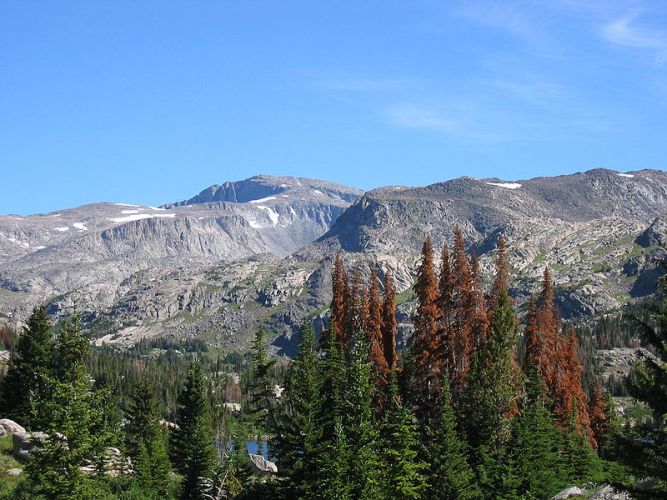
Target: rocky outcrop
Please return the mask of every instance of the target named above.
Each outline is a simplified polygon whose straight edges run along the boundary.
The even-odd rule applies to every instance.
[[[270,461],[265,459],[263,456],[255,454],[249,454],[249,458],[252,469],[252,473],[256,476],[264,476],[277,474],[278,470],[276,464]]]

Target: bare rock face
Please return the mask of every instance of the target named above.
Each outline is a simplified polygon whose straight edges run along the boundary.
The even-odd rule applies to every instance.
[[[209,266],[263,254],[284,257],[316,239],[327,231],[336,219],[363,192],[324,181],[283,177],[261,176],[236,183],[227,183],[212,196],[202,194],[188,201],[159,208],[118,203],[101,203],[29,217],[0,216],[0,311],[8,316],[25,317],[33,304],[47,302],[51,313],[58,314],[75,300],[82,311],[107,309],[123,298],[129,287],[138,282],[145,283],[182,268],[186,273]],[[282,299],[271,290],[267,290],[267,301],[272,303]]]

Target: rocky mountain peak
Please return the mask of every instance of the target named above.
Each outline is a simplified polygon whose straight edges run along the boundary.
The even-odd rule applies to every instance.
[[[285,176],[257,175],[241,181],[233,181],[212,185],[190,199],[165,206],[166,207],[218,202],[247,203],[265,199],[275,196],[299,195],[304,196],[320,195],[328,198],[337,199],[345,203],[350,203],[359,197],[364,191],[325,181],[306,178]]]

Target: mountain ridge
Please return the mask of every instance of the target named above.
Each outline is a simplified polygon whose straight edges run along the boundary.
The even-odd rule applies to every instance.
[[[478,253],[483,272],[491,269],[497,235],[506,235],[511,263],[516,275],[512,294],[521,302],[532,292],[546,264],[553,268],[561,308],[566,318],[584,318],[615,311],[621,304],[653,292],[652,282],[660,271],[654,261],[665,253],[663,233],[667,211],[667,173],[657,170],[643,170],[627,173],[598,169],[568,175],[519,180],[460,178],[420,187],[388,186],[366,192],[323,181],[290,177],[257,176],[225,185],[225,190],[207,188],[188,200],[156,207],[104,204],[86,205],[87,215],[76,209],[37,216],[34,222],[48,224],[48,235],[59,243],[39,250],[44,233],[16,219],[0,216],[0,254],[11,247],[15,254],[0,256],[0,312],[20,318],[34,302],[46,299],[53,314],[63,314],[75,296],[85,309],[87,323],[104,343],[132,344],[142,338],[163,335],[198,336],[227,348],[243,346],[260,322],[276,331],[275,348],[288,353],[293,346],[292,337],[302,319],[310,317],[319,329],[325,323],[330,291],[329,267],[334,254],[341,250],[350,268],[360,262],[376,265],[380,275],[390,269],[402,294],[410,291],[423,238],[431,235],[437,247],[450,241],[455,226],[461,226],[469,250]],[[403,336],[409,334],[410,300],[400,306]],[[69,229],[61,234],[55,229],[66,224]]]

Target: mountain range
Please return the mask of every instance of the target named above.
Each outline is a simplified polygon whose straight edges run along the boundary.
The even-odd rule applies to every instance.
[[[187,200],[154,207],[122,203],[97,203],[46,214],[0,216],[0,321],[20,323],[36,303],[45,303],[56,318],[76,306],[99,344],[131,345],[142,339],[160,336],[196,337],[224,350],[243,349],[261,322],[275,333],[274,349],[289,354],[294,350],[294,333],[303,319],[310,318],[318,328],[325,324],[330,293],[330,265],[338,251],[350,267],[360,263],[376,265],[380,275],[389,269],[397,280],[402,338],[409,333],[413,299],[411,289],[423,239],[430,235],[436,247],[451,243],[454,227],[461,227],[470,251],[477,252],[484,275],[490,276],[497,237],[502,233],[508,242],[514,294],[520,305],[537,288],[545,264],[552,268],[563,317],[583,321],[616,311],[624,304],[655,292],[655,279],[663,272],[657,262],[667,256],[667,173],[653,169],[624,173],[602,169],[569,175],[511,181],[465,177],[423,187],[389,186],[367,192],[324,181],[300,178],[263,176],[212,186]]]

